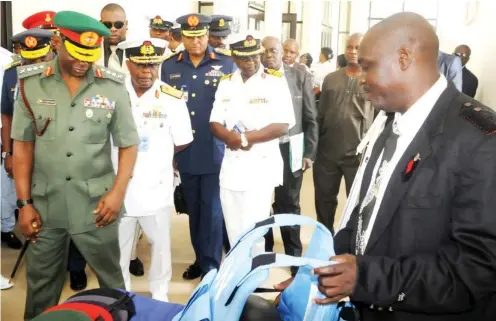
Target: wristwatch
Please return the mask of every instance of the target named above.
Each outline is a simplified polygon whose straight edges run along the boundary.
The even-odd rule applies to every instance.
[[[20,209],[27,205],[33,204],[33,200],[32,199],[26,200],[22,200],[18,199],[16,202],[17,207]]]
[[[1,155],[2,159],[4,159],[8,156],[12,156],[14,154],[11,152],[2,152]]]
[[[247,147],[248,145],[248,140],[246,138],[245,134],[243,133],[240,134],[241,142],[241,146],[243,147]]]

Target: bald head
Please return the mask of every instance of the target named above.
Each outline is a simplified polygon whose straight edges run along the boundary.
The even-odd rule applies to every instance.
[[[283,47],[284,54],[283,55],[283,59],[284,63],[289,65],[293,65],[298,57],[300,52],[299,44],[297,40],[293,39],[289,39],[284,42]]]
[[[363,37],[363,33],[353,33],[348,39],[346,45],[345,55],[347,63],[348,64],[357,66],[358,62],[358,51]]]
[[[262,39],[262,45],[265,50],[262,56],[262,63],[264,67],[276,70],[280,69],[282,65],[282,45],[280,40],[277,37],[269,36]]]
[[[123,7],[116,3],[109,3],[102,8],[101,13],[102,15],[105,11],[106,12],[118,11],[125,14],[125,9],[124,11]]]
[[[403,12],[394,15],[373,26],[363,37],[358,55],[360,64],[363,70],[361,80],[364,88],[375,107],[387,111],[404,112],[414,103],[436,82],[439,77],[437,66],[437,59],[439,48],[439,40],[433,28],[427,20],[418,14],[407,12]]]
[[[107,26],[111,32],[111,36],[105,38],[105,42],[111,45],[116,45],[125,40],[127,32],[128,24],[125,11],[119,4],[114,3],[110,3],[103,7],[101,11],[101,20],[103,24]]]

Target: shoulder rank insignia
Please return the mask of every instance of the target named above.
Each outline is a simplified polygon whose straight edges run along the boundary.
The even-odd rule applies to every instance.
[[[16,67],[20,66],[22,64],[22,60],[16,60],[18,61],[14,61],[4,66],[4,69],[5,71],[13,68]]]
[[[473,124],[486,134],[488,135],[492,134],[496,134],[496,113],[488,107],[481,105],[476,104],[473,102],[465,102],[462,107],[460,115]]]
[[[220,80],[221,81],[229,79],[231,79],[233,74],[231,73],[232,74],[228,74],[221,77]]]
[[[161,85],[161,91],[166,94],[176,98],[181,99],[183,95],[183,91],[176,89],[168,85]]]
[[[231,50],[222,48],[215,48],[215,52],[220,54],[223,55],[227,56],[231,56]]]
[[[99,78],[105,79],[109,79],[121,84],[124,83],[125,77],[123,73],[110,69],[100,66],[95,66],[93,69],[96,77]]]
[[[276,77],[280,77],[279,78],[283,76],[283,73],[279,71],[272,69],[267,68],[266,70],[265,68],[265,72],[268,74],[272,75]]]
[[[181,52],[182,51],[177,51],[179,52],[172,53],[168,55],[164,58],[164,62],[165,61],[175,56],[180,54]]]
[[[47,63],[40,63],[38,64],[21,66],[17,68],[18,79],[21,79],[29,77],[34,75],[41,74],[45,71],[46,67],[47,68],[52,66],[45,64]]]

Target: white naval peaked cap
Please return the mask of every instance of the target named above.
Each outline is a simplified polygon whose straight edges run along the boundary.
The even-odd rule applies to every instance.
[[[132,48],[136,48],[140,47],[146,42],[151,42],[151,43],[154,47],[166,49],[168,42],[165,40],[157,38],[145,37],[144,38],[140,38],[138,39],[125,41],[118,44],[117,48],[120,49],[124,50]]]

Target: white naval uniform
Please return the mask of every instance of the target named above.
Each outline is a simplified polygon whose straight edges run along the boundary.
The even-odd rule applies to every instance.
[[[170,217],[173,206],[173,164],[174,146],[186,145],[193,140],[191,125],[186,103],[182,100],[162,92],[162,88],[174,89],[159,80],[144,94],[138,98],[129,77],[125,80],[130,97],[134,117],[140,138],[140,144],[138,148],[138,155],[132,178],[128,186],[124,202],[126,211],[119,224],[119,241],[121,253],[120,263],[125,281],[126,290],[131,290],[131,278],[129,270],[134,234],[138,223],[141,227],[151,245],[151,264],[149,272],[149,286],[153,299],[167,301],[168,286],[171,278],[171,260]],[[117,151],[113,151],[114,168],[117,168]]]
[[[230,243],[234,244],[238,237],[252,225],[269,217],[274,187],[283,184],[283,161],[279,147],[279,138],[271,141],[254,145],[250,151],[233,151],[226,148],[220,174],[220,195],[226,227]],[[286,81],[282,81],[277,77],[265,73],[262,66],[259,71],[244,83],[239,69],[233,73],[231,77],[222,79],[219,84],[210,120],[225,125],[228,130],[232,130],[234,126],[242,123],[246,131],[259,130],[271,124],[278,123],[288,124],[290,129],[295,124],[295,120],[290,91]],[[255,249],[255,253],[263,252],[263,237]]]

